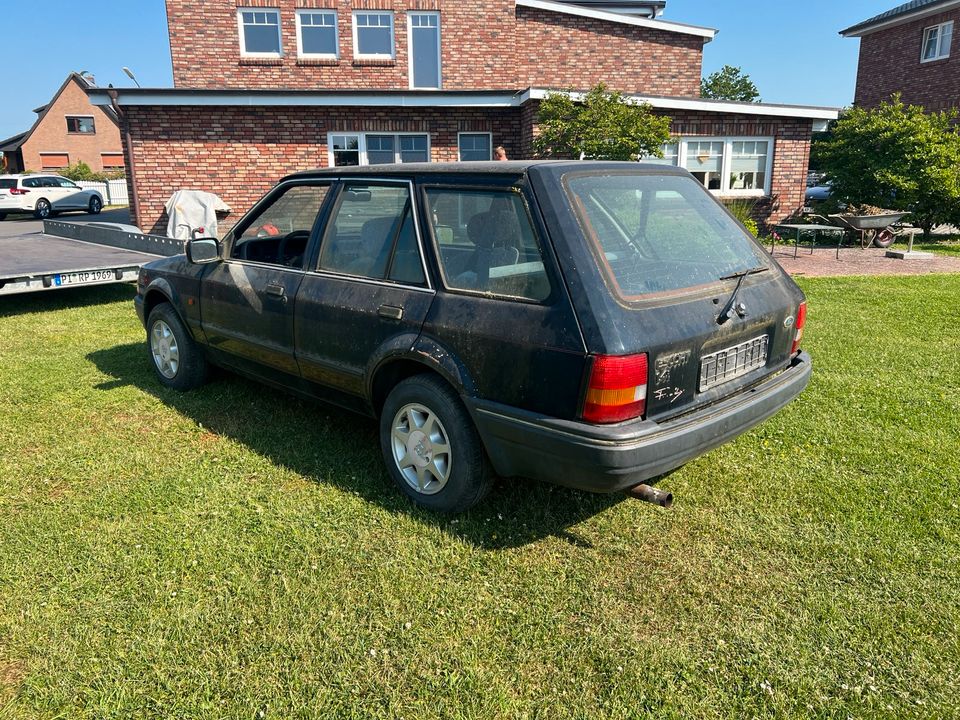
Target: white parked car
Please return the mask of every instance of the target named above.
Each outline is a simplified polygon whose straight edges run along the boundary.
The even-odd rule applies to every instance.
[[[31,213],[38,219],[48,218],[60,212],[76,210],[97,214],[101,211],[104,203],[102,195],[94,189],[83,189],[71,180],[56,175],[34,174],[25,175],[0,175],[0,220],[4,219],[8,213]]]

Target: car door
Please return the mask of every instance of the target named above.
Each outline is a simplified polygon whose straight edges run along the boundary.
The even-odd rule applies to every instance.
[[[355,396],[364,396],[366,373],[388,348],[401,352],[414,344],[434,296],[423,259],[422,239],[410,181],[368,180],[343,180],[333,203],[320,246],[319,255],[300,286],[295,312],[295,338],[299,365],[304,379]]]
[[[89,202],[88,198],[90,193],[77,185],[71,180],[64,178],[51,178],[58,185],[59,195],[57,199],[53,204],[58,209],[77,209],[86,208]]]
[[[69,208],[64,202],[68,194],[67,190],[61,186],[60,177],[44,176],[37,179],[39,183],[39,192],[48,199],[53,209],[58,210]]]
[[[294,352],[294,315],[298,290],[304,275],[304,264],[313,230],[330,187],[328,182],[291,181],[280,185],[260,202],[225,239],[224,259],[210,266],[201,282],[200,312],[202,328],[211,349],[225,362],[253,372],[278,371],[286,376],[299,376],[299,371]]]

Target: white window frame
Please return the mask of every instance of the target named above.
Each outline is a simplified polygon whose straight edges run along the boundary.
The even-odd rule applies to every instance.
[[[949,58],[953,35],[953,21],[946,22],[924,28],[921,47],[921,63],[932,62]],[[937,31],[937,50],[935,55],[929,59],[924,57],[930,33],[935,30]],[[949,27],[950,31],[950,40],[944,49],[943,45],[944,29]]]
[[[685,169],[688,156],[688,143],[693,142],[723,142],[720,173],[721,187],[717,190],[709,190],[714,194],[721,197],[762,197],[771,195],[772,168],[775,151],[775,138],[768,136],[684,136],[672,137],[666,144],[678,144],[677,167]],[[764,187],[760,189],[740,190],[730,190],[730,178],[733,155],[733,146],[734,142],[767,142],[766,164],[764,170]]]
[[[361,60],[395,60],[396,54],[396,42],[395,21],[394,12],[391,10],[354,10],[352,14],[352,27],[353,53],[354,59]],[[361,54],[359,51],[357,17],[360,15],[387,15],[390,19],[390,27],[391,49],[390,54]]]
[[[272,7],[268,8],[264,7],[237,7],[237,17],[239,44],[240,53],[241,57],[252,58],[283,58],[283,43],[282,20],[280,9]],[[277,20],[277,34],[279,51],[275,53],[273,52],[247,52],[246,49],[244,23],[242,14],[246,12],[275,13]]]
[[[460,154],[461,144],[460,140],[462,135],[486,135],[488,138],[489,155],[488,160],[492,160],[494,147],[492,137],[492,132],[476,131],[477,132],[466,131],[458,132],[457,137],[458,161],[463,161]]]
[[[334,131],[327,134],[328,167],[338,167],[335,163],[335,156],[332,147],[332,137],[358,137],[359,166],[368,166],[367,145],[366,139],[368,135],[381,136],[393,136],[396,140],[394,151],[394,162],[399,163],[402,151],[399,137],[407,136],[426,137],[427,143],[426,150],[427,162],[432,162],[432,150],[430,132],[412,132],[372,131],[368,132],[346,131]]]
[[[296,10],[296,22],[297,50],[299,58],[312,59],[339,60],[340,56],[339,27],[338,19],[336,10],[326,9],[313,9],[301,8]],[[334,21],[333,26],[335,38],[335,52],[331,54],[329,53],[308,53],[303,50],[302,20],[301,19],[303,15],[321,15],[332,16]]]
[[[443,85],[442,59],[441,17],[439,12],[433,11],[407,11],[407,20],[408,56],[408,65],[409,87],[412,89],[441,89]],[[431,16],[436,17],[437,21],[436,32],[437,30],[437,54],[438,84],[435,86],[429,86],[419,87],[414,85],[414,64],[413,41],[413,29],[412,20],[414,16]]]

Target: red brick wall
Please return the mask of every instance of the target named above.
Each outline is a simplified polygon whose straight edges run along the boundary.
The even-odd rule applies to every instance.
[[[441,0],[211,0],[166,0],[175,86],[196,88],[401,89],[409,88],[407,25],[407,10],[440,10],[441,66],[443,89],[519,89],[535,86],[587,89],[601,80],[618,90],[674,95],[699,95],[703,38],[518,7],[510,0],[463,0],[454,3]],[[296,9],[313,6],[337,9],[340,57],[338,61],[299,60],[297,56]],[[382,8],[394,11],[396,60],[392,61],[353,61],[352,10]],[[280,8],[282,59],[241,58],[236,10],[239,6]]]
[[[695,36],[620,24],[522,7],[517,7],[517,61],[519,69],[519,86],[587,89],[602,81],[613,89],[625,92],[672,96],[699,96],[702,60],[703,38]]]
[[[33,131],[30,137],[21,147],[25,170],[41,171],[41,153],[67,153],[70,164],[83,161],[94,171],[99,172],[104,169],[100,153],[106,152],[117,153],[122,151],[119,129],[100,107],[92,106],[85,92],[76,82],[70,81],[54,103],[49,107],[40,123]],[[94,117],[95,134],[68,133],[66,123],[66,115]]]
[[[137,203],[130,209],[137,225],[147,232],[166,233],[166,219],[163,208],[170,195],[177,189],[199,189],[216,193],[234,209],[220,230],[228,228],[284,174],[328,165],[327,133],[338,131],[383,132],[424,132],[430,135],[432,161],[458,160],[457,132],[492,132],[493,145],[504,144],[509,157],[520,157],[520,112],[515,109],[486,111],[459,109],[410,110],[397,108],[370,109],[293,107],[287,108],[205,108],[201,114],[194,108],[145,107],[132,106],[125,110],[132,137],[132,156],[137,178]]]
[[[869,34],[861,38],[855,105],[873,108],[896,92],[901,92],[904,103],[921,105],[931,111],[960,106],[960,10],[954,10]],[[924,28],[950,20],[954,21],[951,55],[946,59],[920,63]]]

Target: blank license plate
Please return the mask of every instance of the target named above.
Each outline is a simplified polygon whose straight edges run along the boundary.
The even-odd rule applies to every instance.
[[[93,270],[74,273],[66,273],[53,276],[53,281],[55,286],[60,286],[80,284],[86,284],[106,282],[114,282],[117,278],[114,270]]]
[[[768,345],[768,336],[764,335],[705,356],[701,360],[699,388],[700,392],[746,374],[752,370],[765,365],[767,359]]]

